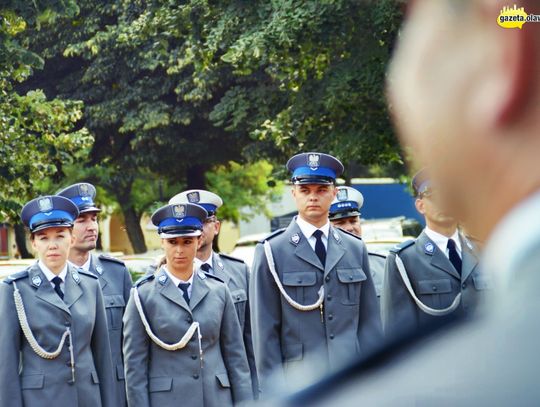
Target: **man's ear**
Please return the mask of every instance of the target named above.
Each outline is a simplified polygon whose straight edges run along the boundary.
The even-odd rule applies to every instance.
[[[415,206],[418,212],[423,215],[425,214],[424,202],[422,199],[418,198],[416,198],[415,202]]]
[[[221,222],[218,220],[217,220],[213,223],[215,223],[215,228],[216,234],[219,234],[221,225]]]

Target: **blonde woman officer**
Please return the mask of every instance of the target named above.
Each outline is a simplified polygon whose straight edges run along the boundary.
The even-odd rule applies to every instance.
[[[73,221],[78,217],[78,208],[67,198],[55,196],[44,196],[28,202],[23,208],[21,214],[22,221],[30,230],[32,247],[39,257],[38,262],[23,271],[10,276],[0,284],[0,314],[2,318],[2,327],[0,331],[0,405],[14,407],[50,406],[83,407],[115,407],[115,399],[111,357],[103,299],[97,278],[83,271],[78,271],[67,263],[67,258],[73,241],[72,232]]]
[[[250,373],[240,327],[231,296],[227,286],[219,279],[201,271],[195,272],[194,261],[199,246],[203,222],[207,217],[207,211],[199,205],[187,204],[163,206],[152,215],[152,221],[161,237],[166,263],[152,275],[144,277],[133,287],[124,318],[124,357],[128,404],[130,407],[167,406],[228,406],[253,398]]]

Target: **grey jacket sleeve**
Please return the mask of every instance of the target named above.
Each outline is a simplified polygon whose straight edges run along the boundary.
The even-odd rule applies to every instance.
[[[269,390],[264,387],[269,385],[270,376],[277,375],[283,377],[281,342],[280,338],[281,316],[281,301],[279,291],[268,268],[263,246],[261,243],[256,247],[250,282],[250,294],[251,322],[253,333],[253,339],[254,351],[260,388],[262,393]]]
[[[131,294],[124,316],[123,337],[124,366],[128,405],[131,407],[150,407],[150,403],[148,393],[148,373],[149,339],[136,308],[133,298],[133,294]]]
[[[251,378],[254,398],[258,400],[259,392],[259,387],[253,344],[251,321],[249,294],[248,295],[248,302],[245,308],[244,329],[243,335],[247,358],[251,374]],[[247,265],[245,265],[246,271],[247,285],[249,288],[250,274],[249,269]]]
[[[133,286],[131,275],[127,269],[126,268],[124,272],[123,291],[123,296],[126,303],[126,305],[129,299],[131,287]]]
[[[226,299],[220,335],[220,344],[224,362],[230,380],[233,399],[235,404],[248,400],[252,400],[253,398],[249,367],[243,342],[241,330],[231,295],[227,287],[224,284]]]
[[[362,348],[362,353],[366,354],[376,349],[382,345],[383,339],[379,300],[377,296],[372,276],[370,272],[368,254],[365,245],[363,249],[362,268],[366,274],[367,278],[363,284],[362,293],[360,300],[360,317],[358,335],[359,343]]]
[[[381,297],[381,313],[385,335],[389,338],[398,336],[414,328],[417,324],[417,316],[416,307],[401,278],[395,262],[395,253],[390,253],[387,258],[385,268],[385,275]]]
[[[19,375],[19,359],[22,334],[16,313],[13,297],[13,286],[0,282],[0,314],[3,318],[2,327],[0,330],[0,352],[2,359],[2,365],[0,369],[0,406],[23,407],[22,401],[21,386]]]
[[[113,366],[108,332],[108,328],[103,298],[102,292],[98,282],[95,280],[96,304],[96,319],[94,329],[92,336],[91,345],[97,372],[99,377],[102,403],[102,407],[115,407],[117,403],[117,397],[116,393],[115,380],[113,376]]]

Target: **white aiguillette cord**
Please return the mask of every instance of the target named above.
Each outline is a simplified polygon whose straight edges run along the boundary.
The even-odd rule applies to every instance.
[[[33,351],[39,356],[45,359],[54,359],[59,356],[64,345],[66,339],[69,335],[69,347],[72,377],[72,381],[75,382],[75,366],[73,346],[71,331],[69,327],[67,327],[61,338],[60,342],[56,350],[52,352],[47,351],[41,347],[34,336],[32,331],[29,325],[23,301],[16,283],[17,282],[13,281],[14,289],[13,293],[16,310],[20,325],[24,335]]]
[[[182,338],[178,342],[171,344],[166,343],[154,334],[144,313],[138,291],[136,287],[132,287],[133,296],[137,310],[147,333],[150,338],[155,344],[168,351],[174,351],[185,347],[191,339],[196,331],[198,335],[198,342],[201,365],[202,368],[203,361],[202,338],[200,331],[200,326],[198,322],[193,322]]]
[[[460,304],[461,300],[461,292],[456,296],[453,302],[449,307],[442,309],[434,309],[424,304],[416,295],[414,291],[408,276],[405,269],[403,262],[396,252],[395,257],[395,262],[398,269],[400,275],[409,293],[419,308],[424,312],[432,316],[444,316],[449,314],[456,310]]]

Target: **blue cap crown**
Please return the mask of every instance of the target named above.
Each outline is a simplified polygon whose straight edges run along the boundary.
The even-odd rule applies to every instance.
[[[291,181],[295,184],[333,184],[336,178],[343,174],[344,168],[341,162],[333,156],[327,154],[315,152],[297,154],[288,160],[286,167],[292,174]]]
[[[65,197],[70,199],[79,209],[80,214],[87,212],[100,212],[101,210],[95,206],[94,199],[96,195],[96,188],[92,184],[88,183],[77,183],[61,190],[56,195]]]
[[[21,211],[21,219],[24,225],[28,227],[32,233],[48,228],[55,227],[72,227],[74,220],[79,216],[79,211],[76,205],[68,199],[60,196],[44,196],[34,199],[25,204]]]
[[[153,224],[158,227],[158,234],[163,238],[170,238],[184,236],[200,236],[203,227],[203,223],[206,219],[208,215],[207,211],[199,205],[187,203],[183,204],[167,205],[162,207],[155,211],[151,218]]]

